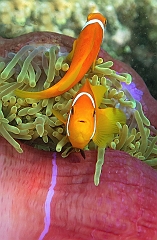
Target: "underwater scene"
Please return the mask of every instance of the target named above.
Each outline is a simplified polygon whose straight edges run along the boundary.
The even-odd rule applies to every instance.
[[[155,204],[157,197],[156,185],[157,181],[157,73],[157,5],[156,1],[97,1],[50,1],[17,0],[13,1],[0,1],[0,102],[1,170],[1,199],[4,209],[0,208],[1,215],[3,220],[0,227],[0,238],[5,240],[16,239],[70,239],[74,240],[93,239],[134,239],[157,239],[156,221],[157,217],[157,208]],[[18,214],[18,200],[22,198],[21,215]],[[19,222],[29,220],[28,228]],[[31,222],[39,226],[34,229]],[[7,224],[5,219],[10,219],[10,225]],[[9,216],[5,218],[5,208]]]

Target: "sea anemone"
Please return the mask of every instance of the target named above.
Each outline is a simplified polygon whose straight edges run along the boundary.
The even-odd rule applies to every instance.
[[[114,138],[108,145],[110,148],[124,151],[137,158],[148,163],[149,165],[153,166],[157,165],[157,157],[156,159],[157,149],[156,145],[157,139],[157,131],[150,125],[150,121],[144,115],[140,101],[143,94],[141,90],[136,88],[135,84],[132,81],[131,75],[127,73],[120,73],[115,71],[113,61],[106,61],[102,58],[97,59],[94,69],[91,68],[85,75],[82,80],[71,89],[60,96],[48,99],[39,100],[26,98],[26,99],[19,98],[15,95],[15,91],[18,87],[23,90],[34,91],[39,91],[43,89],[47,89],[61,79],[69,68],[69,63],[66,59],[67,53],[57,44],[50,44],[49,46],[39,45],[35,46],[30,44],[24,46],[17,52],[8,52],[6,56],[0,58],[0,110],[1,122],[0,133],[19,153],[23,153],[22,149],[16,139],[19,139],[40,149],[62,152],[62,157],[66,157],[70,152],[74,150],[71,145],[67,136],[64,124],[55,117],[52,113],[52,109],[59,111],[66,120],[71,104],[72,100],[87,78],[88,78],[92,85],[101,85],[105,86],[107,90],[101,103],[100,108],[105,108],[109,107],[120,108],[126,115],[127,121],[124,126],[117,122],[119,133],[115,134]],[[94,182],[98,186],[102,165],[104,161],[104,157],[105,149],[98,148],[98,153]],[[85,149],[92,150],[97,148],[91,140]]]
[[[1,220],[0,235],[1,239],[69,239],[74,239],[78,240],[89,239],[117,239],[142,239],[147,239],[156,240],[157,236],[156,222],[157,218],[157,210],[156,206],[157,196],[156,188],[157,178],[157,174],[155,170],[123,151],[111,149],[107,149],[105,155],[105,163],[102,168],[101,180],[99,186],[95,187],[93,183],[93,177],[97,152],[92,150],[85,151],[86,159],[84,160],[79,153],[70,154],[66,159],[62,158],[60,153],[48,151],[38,150],[21,142],[20,143],[23,153],[19,154],[6,140],[1,137],[0,151],[1,179],[0,183],[1,191],[1,206],[0,210],[1,214]],[[140,99],[136,99],[137,108],[128,108],[131,115],[138,111],[143,119],[143,115],[137,102],[141,102],[144,114],[150,121],[150,125],[157,127],[156,123],[157,105],[156,101],[152,98],[143,82],[136,72],[126,65],[113,59],[106,52],[101,51],[99,56],[103,58],[105,62],[110,61],[114,62],[114,68],[117,76],[122,72],[130,73],[133,78],[133,85],[130,85],[132,90],[127,88],[124,94],[128,103],[132,97],[127,93],[138,95]],[[73,39],[68,37],[52,33],[33,33],[11,40],[7,40],[1,39],[1,56],[6,57],[7,52],[17,52],[25,45],[33,45],[37,46],[42,43],[46,47],[51,43],[59,44],[62,49],[66,47],[66,53],[70,51],[72,45]],[[118,136],[115,136],[115,140],[110,143],[114,149],[119,144],[120,140],[116,140]],[[148,122],[144,116],[143,125],[147,130]],[[150,132],[153,137],[155,129],[150,126]],[[125,132],[130,132],[129,128],[125,127]],[[43,142],[36,145],[43,147]],[[136,132],[141,131],[137,125]],[[148,107],[153,104],[153,109]],[[29,143],[29,140],[22,141]],[[138,125],[136,119],[134,123]],[[130,142],[134,144],[134,139]],[[123,129],[119,126],[120,131]],[[132,134],[135,135],[134,129]],[[121,106],[123,110],[125,106]]]
[[[62,158],[59,153],[44,151],[35,149],[25,144],[21,144],[24,151],[22,155],[18,153],[4,140],[0,139],[1,143],[0,148],[1,153],[0,162],[1,165],[0,172],[1,179],[0,184],[1,193],[0,197],[1,205],[0,210],[1,216],[0,235],[1,239],[7,240],[16,239],[45,239],[49,240],[54,239],[76,240],[93,239],[102,240],[106,239],[111,240],[125,240],[128,238],[132,240],[156,240],[157,236],[157,205],[156,207],[157,195],[156,185],[157,183],[157,173],[154,169],[126,153],[122,151],[107,149],[105,156],[105,164],[103,165],[100,184],[97,188],[93,183],[93,177],[96,159],[97,151],[86,151],[86,159],[84,160],[79,153],[70,154],[66,159]]]

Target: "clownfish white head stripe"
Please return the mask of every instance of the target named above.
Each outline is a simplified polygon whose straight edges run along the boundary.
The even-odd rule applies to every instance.
[[[93,132],[90,138],[90,140],[93,139],[94,136],[96,131],[96,113],[94,111],[94,125]]]
[[[88,96],[90,99],[94,108],[96,107],[95,102],[92,96],[90,96],[92,95],[86,92],[80,92],[75,98],[73,101],[72,106],[74,106],[74,105],[79,98],[84,95]]]
[[[87,26],[91,24],[98,23],[102,29],[103,33],[103,39],[104,37],[104,28],[105,30],[104,25],[105,24],[101,23],[103,22],[98,19],[92,19],[88,21],[87,21],[83,28],[82,29],[82,30],[87,27]]]

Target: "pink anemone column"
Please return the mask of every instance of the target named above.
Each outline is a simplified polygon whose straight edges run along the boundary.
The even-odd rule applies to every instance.
[[[94,186],[93,179],[97,154],[94,150],[86,152],[86,160],[82,159],[81,155],[77,153],[71,154],[68,158],[62,159],[58,153],[40,151],[26,145],[20,144],[24,151],[21,155],[18,153],[0,136],[0,239],[7,240],[37,240],[88,240],[92,239],[99,240],[157,240],[157,172],[147,165],[123,152],[112,150],[107,150],[101,176],[99,187]],[[45,44],[57,44],[69,51],[72,46],[73,39],[62,35],[44,32],[27,34],[17,38],[8,40],[0,38],[0,55],[5,56],[7,52],[12,51],[16,52],[23,46],[27,44],[32,44],[36,45]],[[112,59],[105,51],[101,50],[100,55],[106,60],[110,60],[114,61],[114,69],[118,72],[128,72],[132,74],[134,83],[143,93],[141,100],[145,113],[153,125],[157,128],[157,123],[155,120],[157,116],[157,101],[153,99],[139,75],[131,68],[123,63]],[[148,107],[153,104],[153,110]]]

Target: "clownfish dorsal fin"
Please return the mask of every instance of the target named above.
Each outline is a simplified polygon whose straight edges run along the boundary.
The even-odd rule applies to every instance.
[[[107,89],[105,86],[99,85],[95,85],[97,86],[90,85],[92,91],[94,95],[96,103],[96,106],[99,107],[102,101],[104,95]]]

